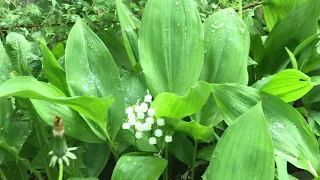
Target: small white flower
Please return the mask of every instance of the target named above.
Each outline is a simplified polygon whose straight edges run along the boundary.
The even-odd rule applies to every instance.
[[[136,108],[135,109],[134,108],[135,112],[139,113],[137,112],[142,112],[142,107],[138,105],[134,107]]]
[[[53,157],[51,159],[49,166],[51,167],[55,166],[55,165],[57,162],[57,160],[60,166],[63,162],[64,161],[68,167],[69,165],[69,159],[67,158],[73,159],[73,160],[78,158],[70,151],[73,151],[77,149],[77,147],[71,147],[73,148],[68,148],[65,154],[64,155],[60,157],[54,154],[53,151],[50,151],[48,155],[53,155]]]
[[[157,137],[161,137],[163,135],[163,131],[160,129],[156,129],[155,132],[155,136]]]
[[[165,137],[165,142],[170,143],[168,142],[172,142],[172,136],[168,135],[166,136]]]
[[[135,119],[136,117],[134,113],[133,112],[128,114],[128,119]]]
[[[154,123],[154,119],[151,117],[147,117],[145,121],[147,121],[145,122],[151,125]]]
[[[145,96],[144,101],[147,102],[151,103],[152,101],[152,96],[149,94]]]
[[[143,123],[142,127],[143,125],[143,131],[150,131],[152,128],[151,124],[147,123]]]
[[[143,131],[142,123],[140,122],[136,122],[135,125],[136,130],[139,131]]]
[[[156,144],[157,144],[157,139],[155,137],[151,137],[150,139],[149,137],[149,144],[153,145]]]
[[[136,119],[134,118],[130,119],[129,118],[128,123],[131,125],[135,125],[136,121]]]
[[[148,107],[147,103],[141,103],[140,106],[142,108],[142,112],[147,112],[148,111]]]
[[[122,128],[123,129],[130,129],[130,125],[131,127],[130,123],[123,123]]]
[[[126,111],[126,115],[127,114],[133,113],[133,107],[129,106],[131,107],[126,108],[125,113]]]
[[[148,111],[148,116],[150,116],[150,117],[155,115],[155,109],[154,108],[150,108]]]
[[[142,132],[139,131],[135,133],[135,136],[137,139],[141,139],[142,137]]]
[[[140,119],[144,119],[145,115],[143,112],[138,112],[137,114],[137,118]]]
[[[164,119],[160,118],[157,120],[157,125],[160,126],[164,126],[165,124],[165,123]]]

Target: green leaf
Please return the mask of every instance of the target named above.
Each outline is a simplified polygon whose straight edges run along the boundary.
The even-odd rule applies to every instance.
[[[141,133],[143,134],[142,138],[137,140],[135,137],[135,133],[133,129],[130,129],[126,130],[120,130],[118,135],[119,137],[119,138],[124,140],[130,144],[134,146],[138,149],[145,152],[159,152],[158,148],[155,146],[150,144],[149,141],[149,137],[145,132]]]
[[[275,160],[277,168],[277,172],[278,178],[280,180],[287,180],[289,179],[288,175],[289,177],[287,170],[287,161],[281,157],[277,156],[275,156]]]
[[[1,82],[10,78],[10,75],[9,75],[12,70],[11,63],[9,56],[8,56],[6,51],[1,41],[0,39],[0,83],[3,83]]]
[[[30,74],[31,70],[28,66],[28,63],[31,59],[31,44],[27,41],[23,35],[13,32],[12,32],[7,35],[5,47],[10,58],[13,70],[18,72],[19,74],[23,74],[27,75]]]
[[[211,84],[205,83],[207,82],[201,82],[201,81],[196,84],[196,86],[190,88],[188,92],[183,96],[179,96],[175,94],[166,92],[161,93],[156,97],[151,106],[155,109],[156,113],[156,117],[160,118],[161,117],[165,116],[174,118],[179,119],[181,119],[192,114],[193,114],[201,109],[201,108],[206,102],[210,94],[212,89]]]
[[[167,144],[169,152],[174,155],[177,159],[186,164],[190,166],[191,166],[192,162],[193,152],[193,145],[186,135],[184,133],[176,132],[173,137],[173,141],[171,143]]]
[[[65,51],[64,44],[61,42],[57,43],[52,49],[52,53],[56,59],[58,59],[62,57],[63,55],[64,57]]]
[[[190,86],[195,85],[199,78],[203,61],[203,31],[201,21],[193,0],[180,0],[176,1],[168,0],[150,0],[147,3],[143,13],[139,37],[139,53],[141,65],[145,74],[149,89],[152,95],[155,96],[162,92],[170,92],[178,94],[183,94],[187,92]]]
[[[122,2],[122,0],[116,0],[116,6],[121,28],[122,35],[125,47],[131,63],[133,67],[136,63],[138,58],[138,37],[135,31],[137,31],[136,30],[140,24],[139,20],[134,17],[134,16],[129,10]]]
[[[145,95],[147,94],[147,87],[144,75],[142,72],[130,71],[129,72],[124,74],[121,78],[121,81],[123,89],[125,100],[125,102],[130,103],[128,104],[132,105],[136,104],[138,100],[143,100]]]
[[[265,20],[269,30],[271,31],[276,23],[279,21],[283,20],[296,6],[306,0],[264,0],[262,1],[263,5],[262,7],[264,14]]]
[[[145,156],[141,153],[130,153],[122,156],[121,157],[117,163],[114,169],[112,176],[112,180],[126,180],[139,179],[144,180],[142,179],[154,180],[158,179],[166,167],[167,165],[167,160],[160,157],[154,156]]]
[[[275,171],[273,154],[274,150],[270,133],[269,132],[267,124],[263,114],[261,104],[259,103],[241,116],[232,123],[223,134],[216,147],[209,165],[206,175],[208,179],[246,179],[269,180],[273,180]]]
[[[298,66],[297,61],[294,54],[286,47],[285,48],[290,58],[292,67],[294,69],[298,69]]]
[[[48,125],[53,126],[55,116],[58,116],[62,118],[65,128],[65,133],[66,135],[79,140],[92,143],[101,143],[106,140],[102,132],[103,132],[99,127],[97,123],[90,121],[86,122],[77,112],[65,105],[58,104],[54,104],[43,100],[34,100],[30,100],[36,111],[43,121],[45,121]]]
[[[172,127],[176,130],[179,131],[184,132],[191,136],[195,141],[200,142],[211,142],[213,139],[213,129],[212,125],[210,126],[205,126],[201,125],[195,121],[193,120],[189,122],[184,121],[179,119],[167,118],[165,118],[165,123]]]
[[[4,131],[8,133],[10,130],[13,118],[13,110],[11,98],[6,97],[2,97],[1,99],[0,97],[0,130]],[[0,81],[1,83],[1,79]]]
[[[308,114],[308,119],[309,125],[313,132],[318,136],[320,136],[320,112],[314,111],[310,111]]]
[[[310,77],[306,75],[298,70],[292,69],[288,69],[280,72],[273,76],[267,84],[263,86],[261,90],[276,96],[286,102],[289,102],[294,101],[300,98],[310,91],[313,87],[311,83]]]
[[[225,120],[228,124],[232,124],[232,122],[259,102],[261,101],[264,114],[266,120],[271,134],[275,150],[275,154],[283,158],[292,164],[299,168],[305,169],[314,174],[313,167],[318,173],[320,170],[318,154],[319,156],[318,144],[316,139],[305,120],[298,111],[296,111],[293,107],[279,99],[269,94],[261,92],[258,90],[237,84],[222,84],[218,85],[213,85],[213,91],[215,99],[219,107],[223,112]]]
[[[254,59],[259,63],[256,67],[257,78],[260,78],[267,74],[274,74],[287,65],[288,61],[287,57],[288,57],[285,47],[286,47],[290,50],[292,50],[297,46],[304,40],[310,36],[316,34],[317,30],[318,12],[318,7],[320,2],[317,0],[309,0],[299,5],[280,22],[277,26],[273,28],[271,32],[268,36],[264,45],[265,47],[265,55],[260,59]]]
[[[227,9],[221,10],[211,16],[205,21],[204,26],[204,33],[205,37],[204,42],[204,51],[205,53],[204,58],[204,62],[200,79],[207,82],[214,83],[235,83],[248,84],[248,76],[247,69],[250,41],[249,33],[245,25],[242,20],[233,9],[229,8]]]
[[[38,81],[32,77],[26,76],[19,76],[11,79],[5,82],[0,85],[0,97],[9,96],[16,96],[24,98],[44,100],[59,104],[67,105],[85,116],[91,118],[102,128],[106,127],[107,112],[106,112],[113,102],[113,98],[110,96],[106,98],[98,98],[86,96],[78,97],[67,97],[58,89],[54,86],[43,82]]]
[[[113,139],[116,135],[123,121],[124,109],[124,99],[118,69],[111,55],[106,47],[103,43],[84,23],[79,17],[71,30],[67,42],[65,58],[66,58],[65,64],[66,76],[69,89],[72,96],[93,96],[101,98],[105,98],[112,94],[115,102],[109,110],[109,120],[107,123],[109,136]]]
[[[304,96],[302,98],[302,102],[305,104],[310,104],[315,102],[319,102],[320,100],[320,86],[316,86]]]
[[[208,145],[210,146],[206,146],[201,149],[197,152],[197,159],[201,159],[203,160],[210,161],[213,153],[216,146],[217,145]]]
[[[66,77],[65,72],[56,59],[49,49],[48,49],[44,40],[40,40],[40,49],[42,53],[43,57],[42,65],[44,74],[49,81],[50,83],[58,88],[67,96],[70,94],[68,88],[66,81]]]
[[[83,156],[84,160],[84,164],[86,165],[86,174],[90,177],[95,177],[99,176],[99,175],[105,167],[108,160],[109,159],[110,151],[109,145],[106,143],[102,144],[98,144],[86,143],[84,144],[86,151]]]
[[[80,177],[71,177],[66,180],[100,180],[96,177],[84,178]]]

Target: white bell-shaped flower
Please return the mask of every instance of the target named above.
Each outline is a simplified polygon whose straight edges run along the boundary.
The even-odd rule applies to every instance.
[[[163,135],[163,131],[160,129],[156,129],[155,132],[155,136],[157,137],[161,137]]]
[[[143,135],[142,136],[142,132],[139,131],[135,133],[135,137],[138,139],[141,139]]]
[[[165,137],[165,142],[170,143],[168,142],[172,142],[172,136],[168,135],[166,136]]]
[[[126,111],[126,115],[127,114],[133,113],[133,107],[129,106],[131,107],[126,108],[125,113]]]
[[[144,101],[147,102],[151,103],[152,101],[152,96],[149,94],[145,96]]]
[[[149,144],[153,145],[156,144],[157,144],[157,139],[155,137],[151,137],[150,139],[149,137]]]
[[[130,123],[123,123],[122,128],[123,129],[130,129],[130,125],[131,127]]]
[[[151,125],[155,122],[154,121],[153,117],[147,117],[145,121],[147,121],[145,122]]]
[[[143,112],[138,112],[137,114],[137,118],[140,119],[144,119],[145,115]]]
[[[157,120],[157,125],[160,126],[164,126],[165,124],[165,123],[164,119],[160,118]]]
[[[150,108],[148,111],[148,116],[150,116],[150,117],[155,115],[156,113],[155,114],[155,109],[154,108]]]
[[[141,122],[136,122],[135,125],[136,130],[139,131],[143,131],[143,127]]]
[[[145,113],[146,112],[148,111],[148,104],[146,103],[141,103],[140,106],[142,108],[141,111]]]

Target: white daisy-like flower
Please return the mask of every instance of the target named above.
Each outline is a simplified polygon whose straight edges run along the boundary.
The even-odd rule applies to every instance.
[[[168,135],[166,136],[165,137],[165,142],[170,143],[168,142],[172,142],[172,136]]]
[[[161,137],[163,135],[163,131],[160,129],[156,129],[155,132],[155,136],[157,137]]]
[[[151,103],[152,101],[152,96],[149,94],[145,96],[144,101],[147,102]]]
[[[142,112],[147,112],[148,111],[148,107],[147,103],[141,103],[140,106],[142,108]]]
[[[125,113],[128,114],[133,113],[133,107],[129,106],[131,107],[126,108]]]
[[[154,108],[150,108],[148,111],[148,116],[150,116],[150,117],[155,115],[155,109]]]
[[[123,129],[130,129],[131,124],[129,123],[123,123],[122,128]]]
[[[157,125],[160,126],[164,126],[165,124],[165,123],[164,119],[160,118],[157,120]]]
[[[146,123],[147,123],[151,125],[155,122],[154,121],[153,117],[148,117],[145,119]]]
[[[139,131],[135,133],[135,136],[137,139],[141,139],[142,137],[142,132]]]
[[[49,165],[50,167],[54,167],[58,160],[58,162],[60,166],[63,162],[64,161],[68,167],[70,163],[69,164],[69,160],[68,158],[72,159],[74,160],[78,158],[70,151],[73,151],[77,149],[77,147],[73,147],[71,148],[67,148],[67,150],[66,152],[63,156],[59,156],[55,155],[53,151],[50,151],[48,155],[53,155],[53,157],[52,157]]]
[[[139,131],[143,131],[143,127],[141,122],[136,122],[135,125],[136,130]]]
[[[149,144],[153,145],[156,144],[157,144],[157,139],[155,137],[151,137],[150,139],[149,137]]]
[[[143,123],[142,127],[143,125],[143,131],[151,131],[152,129],[152,128],[151,124],[147,123]]]
[[[144,119],[145,115],[143,112],[138,112],[137,114],[137,118],[140,119]]]

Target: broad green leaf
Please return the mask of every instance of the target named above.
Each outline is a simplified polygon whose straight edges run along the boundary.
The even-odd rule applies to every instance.
[[[52,54],[54,55],[55,59],[58,59],[62,57],[63,55],[64,57],[65,51],[64,44],[61,42],[57,43],[52,49]]]
[[[110,149],[108,143],[100,144],[85,143],[84,145],[86,150],[87,151],[83,154],[84,162],[85,166],[86,164],[86,174],[90,177],[95,177],[99,176],[99,175],[105,167],[107,162],[109,158],[110,153]]]
[[[52,85],[42,82],[36,80],[35,78],[27,76],[20,76],[8,80],[0,85],[0,97],[11,96],[16,96],[24,98],[44,100],[51,101],[49,102],[65,105],[67,105],[75,110],[88,117],[93,119],[101,128],[106,127],[107,113],[108,108],[112,105],[114,99],[110,96],[106,98],[98,98],[86,96],[78,97],[66,97],[59,89]]]
[[[119,130],[123,120],[122,120],[124,113],[124,99],[118,69],[111,55],[106,47],[96,34],[93,33],[84,23],[79,17],[71,30],[67,42],[65,58],[66,58],[65,62],[66,76],[69,89],[72,96],[93,96],[101,98],[105,98],[112,94],[115,102],[109,109],[109,115],[107,124],[108,128],[106,128],[111,139],[113,139]]]
[[[31,44],[27,41],[23,35],[13,32],[12,32],[7,35],[5,47],[10,58],[13,70],[18,72],[20,74],[26,74],[26,75],[30,74],[31,70],[28,66],[28,61],[30,61],[31,55]]]
[[[306,75],[298,70],[292,69],[287,69],[278,73],[271,78],[268,83],[267,83],[263,86],[261,90],[276,96],[286,102],[289,102],[294,101],[300,98],[310,91],[313,87],[311,83],[310,77]]]
[[[315,102],[319,102],[320,100],[320,86],[316,86],[304,96],[302,98],[302,102],[305,104],[310,104]]]
[[[184,133],[176,132],[173,137],[173,141],[172,142],[167,144],[169,152],[174,155],[177,159],[186,164],[190,166],[191,166],[192,162],[193,152],[193,145],[189,139]]]
[[[205,83],[207,82],[203,82],[199,81],[195,86],[190,88],[188,92],[183,96],[179,96],[175,94],[166,92],[160,93],[153,102],[151,106],[155,109],[156,113],[156,117],[160,118],[161,117],[165,116],[180,119],[195,113],[195,112],[199,111],[206,102],[211,92],[212,88],[211,84]]]
[[[135,138],[135,134],[134,130],[130,129],[128,130],[120,130],[118,135],[120,139],[122,139],[129,143],[130,144],[134,146],[138,149],[145,152],[159,152],[158,148],[155,146],[150,144],[149,141],[149,135],[148,137],[146,133],[143,133],[143,137],[141,139],[137,139]]]
[[[277,170],[278,180],[287,180],[289,179],[287,169],[287,161],[281,157],[277,156],[275,156],[275,160],[277,168]]]
[[[142,72],[132,71],[130,71],[122,76],[121,79],[125,100],[125,102],[131,104],[129,105],[133,105],[136,104],[138,100],[143,100],[145,95],[147,94],[147,87],[144,75]]]
[[[275,154],[283,158],[292,164],[299,168],[305,169],[314,174],[313,167],[318,173],[320,170],[318,154],[319,156],[318,144],[316,139],[305,120],[298,111],[296,111],[293,107],[279,99],[269,94],[261,92],[258,90],[236,84],[221,84],[219,85],[213,85],[213,93],[219,107],[223,112],[225,120],[228,124],[232,124],[232,122],[259,102],[261,101],[264,114],[266,120],[271,134],[275,150]]]
[[[304,40],[310,36],[316,34],[317,30],[318,12],[318,8],[320,1],[316,0],[309,0],[304,2],[299,5],[282,20],[277,26],[273,28],[271,32],[268,36],[264,45],[265,47],[265,55],[260,59],[255,59],[259,64],[257,65],[255,70],[258,78],[260,78],[268,74],[275,74],[288,63],[287,60],[288,55],[285,49],[286,46],[289,50],[293,50],[297,46]]]
[[[130,180],[134,179],[149,180],[154,180],[158,179],[166,167],[167,165],[167,160],[160,157],[154,156],[148,155],[150,156],[144,156],[143,154],[139,153],[131,153],[121,156],[121,157],[117,163],[113,171],[112,178],[110,179],[115,180]]]
[[[269,30],[271,31],[275,24],[279,21],[283,20],[297,5],[305,0],[264,0],[262,1],[263,5],[262,8],[264,13],[265,19],[267,25]]]
[[[0,83],[3,83],[1,82],[10,78],[10,75],[9,75],[12,70],[11,63],[9,56],[8,56],[6,51],[1,41],[0,39]]]
[[[121,28],[122,35],[125,47],[131,63],[133,67],[135,65],[139,56],[138,55],[138,38],[136,32],[135,32],[138,27],[140,23],[129,10],[122,2],[122,0],[116,0],[116,6]]]
[[[217,145],[209,145],[207,146],[206,146],[201,149],[197,152],[197,159],[201,159],[203,160],[210,161],[213,153],[216,146]]]
[[[40,40],[40,49],[42,53],[43,57],[42,65],[44,74],[51,84],[57,87],[58,88],[67,96],[69,95],[69,92],[68,87],[66,81],[66,77],[65,72],[56,59],[49,49],[48,49],[44,40]]]
[[[167,118],[165,118],[165,120],[166,124],[167,124],[175,129],[175,130],[180,131],[186,133],[192,137],[195,141],[200,142],[211,142],[213,139],[214,134],[213,133],[213,129],[212,125],[208,126],[204,126],[200,124],[193,120],[192,120],[189,122],[184,121],[179,119]]]
[[[62,118],[65,128],[65,133],[66,135],[79,140],[92,143],[101,143],[106,140],[104,136],[99,127],[96,122],[86,122],[77,112],[65,105],[58,104],[54,104],[43,100],[35,100],[31,100],[31,101],[37,113],[48,125],[53,126],[55,116],[58,116]]]
[[[201,110],[192,115],[191,114],[191,119],[194,120],[200,124],[206,126],[212,125],[215,126],[224,119],[222,115],[221,111],[218,107],[216,101],[214,101],[213,95],[211,92],[210,95],[206,103],[202,106]]]
[[[314,133],[318,136],[320,136],[320,112],[314,111],[310,111],[308,114],[308,122],[310,127]]]
[[[100,180],[96,177],[84,178],[82,177],[71,177],[66,180]]]
[[[208,179],[224,179],[228,180],[239,179],[273,180],[275,171],[273,154],[274,150],[271,137],[260,103],[253,107],[234,121],[226,130],[219,141],[214,151],[206,174]]]
[[[201,21],[193,0],[179,0],[175,1],[169,0],[149,0],[147,3],[143,13],[139,37],[139,53],[141,65],[145,74],[149,89],[152,95],[155,96],[162,92],[170,92],[178,94],[183,94],[187,92],[190,86],[195,85],[199,78],[203,61],[203,31]]]
[[[250,43],[250,39],[248,31],[245,25],[241,19],[233,9],[229,8],[227,9],[221,10],[211,16],[205,21],[204,26],[204,54],[204,63],[202,69],[201,76],[201,80],[212,83],[235,83],[248,84],[248,77],[247,68],[249,51]]]
[[[12,104],[11,98],[7,97],[4,97],[0,98],[0,130],[1,130],[8,133],[10,130],[13,118],[13,113],[14,115]],[[1,84],[1,79],[0,82]]]

